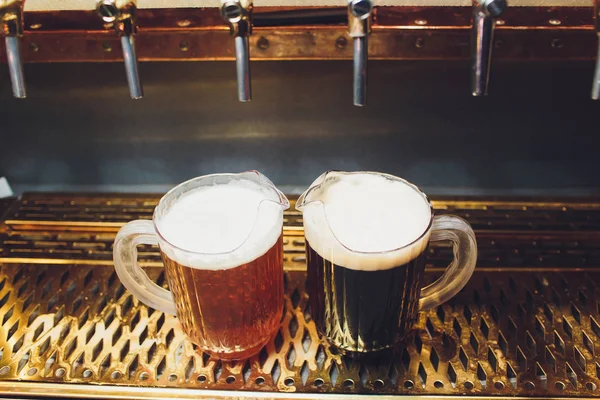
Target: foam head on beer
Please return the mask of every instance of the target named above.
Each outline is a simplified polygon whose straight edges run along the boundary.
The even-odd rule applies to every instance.
[[[398,178],[383,174],[365,173],[343,175],[338,179],[323,183],[314,195],[319,202],[308,202],[302,210],[306,237],[311,247],[322,257],[337,265],[360,270],[378,270],[387,269],[406,264],[421,254],[426,247],[429,239],[429,227],[431,220],[431,207],[425,195],[414,186]]]
[[[160,246],[164,253],[173,260],[183,265],[194,268],[215,270],[232,268],[252,261],[264,254],[273,246],[282,234],[283,212],[276,193],[265,189],[254,182],[241,180],[223,184],[200,187],[184,194],[171,205],[156,222],[160,234],[170,245]]]

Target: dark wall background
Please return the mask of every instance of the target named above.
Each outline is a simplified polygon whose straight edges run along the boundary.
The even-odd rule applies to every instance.
[[[351,105],[351,62],[253,62],[254,101],[249,104],[237,103],[233,63],[217,62],[187,63],[143,63],[140,67],[147,97],[140,101],[131,101],[128,96],[122,64],[45,64],[25,66],[29,98],[21,101],[12,99],[6,66],[0,67],[0,176],[5,175],[17,191],[34,189],[49,190],[161,190],[191,177],[207,173],[259,169],[289,192],[299,192],[326,169],[359,170],[378,170],[400,175],[434,193],[579,194],[597,193],[600,186],[600,104],[589,100],[592,62],[534,63],[495,63],[490,94],[487,98],[471,98],[468,88],[468,62],[370,62],[369,106],[361,109]]]

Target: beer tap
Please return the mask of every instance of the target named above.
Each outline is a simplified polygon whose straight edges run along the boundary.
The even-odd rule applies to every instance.
[[[595,30],[598,37],[598,50],[595,68],[591,97],[594,101],[600,99],[600,0],[595,0],[594,3],[595,18],[594,16],[595,24]]]
[[[472,56],[471,87],[473,96],[483,96],[487,95],[490,71],[491,56],[495,21],[505,10],[507,6],[506,0],[473,0],[473,23]]]
[[[112,23],[117,34],[120,38],[122,47],[126,73],[130,94],[132,99],[139,99],[143,97],[143,90],[139,75],[134,35],[137,33],[136,14],[137,9],[136,0],[99,0],[97,3],[97,11],[105,23]]]
[[[0,13],[2,20],[2,29],[5,40],[7,59],[11,81],[13,94],[17,98],[26,98],[26,92],[21,54],[20,53],[20,39],[23,35],[23,10],[24,0],[0,0]]]
[[[251,101],[252,97],[250,70],[249,37],[252,33],[252,11],[253,7],[252,0],[221,0],[221,13],[224,19],[229,23],[231,35],[234,37],[235,47],[238,94],[239,101],[244,102]]]
[[[349,36],[353,38],[354,45],[353,68],[353,100],[355,106],[362,106],[366,105],[367,89],[367,71],[368,49],[368,36],[371,31],[371,15],[373,8],[373,4],[371,0],[349,0],[348,5],[348,16]]]

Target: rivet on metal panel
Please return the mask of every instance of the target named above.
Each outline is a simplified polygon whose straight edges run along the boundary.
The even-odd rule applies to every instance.
[[[257,40],[257,47],[262,50],[266,50],[269,48],[270,44],[269,40],[266,38],[262,36]]]

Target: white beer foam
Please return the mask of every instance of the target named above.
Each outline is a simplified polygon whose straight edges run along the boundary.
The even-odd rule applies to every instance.
[[[233,181],[227,184],[201,187],[183,195],[156,222],[157,228],[163,239],[160,244],[162,251],[172,260],[189,267],[208,270],[219,270],[233,268],[252,261],[266,253],[277,241],[282,234],[283,212],[276,191],[267,191],[254,182],[246,181]]]
[[[425,196],[414,186],[398,178],[379,174],[363,173],[352,175],[346,175],[340,180],[331,184],[321,193],[316,195],[322,202],[310,202],[303,208],[303,218],[306,238],[312,248],[322,257],[337,265],[356,270],[384,270],[408,263],[422,253],[428,244],[430,233],[431,207]]]

